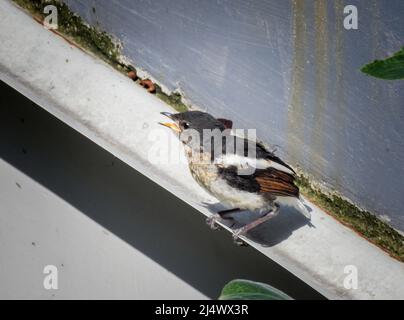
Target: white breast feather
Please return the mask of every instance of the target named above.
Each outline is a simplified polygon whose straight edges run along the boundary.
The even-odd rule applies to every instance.
[[[227,155],[223,155],[215,160],[215,163],[224,167],[234,166],[240,169],[244,169],[249,166],[258,169],[265,169],[271,167],[284,172],[290,174],[294,175],[293,171],[286,167],[276,162],[264,159],[258,159],[245,157],[235,154],[229,154]]]
[[[230,186],[224,179],[220,178],[211,183],[210,188],[211,193],[221,201],[228,205],[231,208],[237,208],[254,211],[268,211],[271,207],[269,202],[261,195],[241,190],[235,188]]]

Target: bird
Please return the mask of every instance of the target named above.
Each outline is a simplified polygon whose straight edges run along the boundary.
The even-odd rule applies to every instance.
[[[232,121],[215,117],[208,113],[194,110],[177,113],[161,112],[161,114],[169,118],[173,122],[160,122],[160,124],[171,129],[179,138],[183,144],[191,175],[197,183],[222,203],[228,209],[217,212],[206,220],[213,230],[217,228],[217,223],[236,211],[249,211],[259,213],[259,218],[233,231],[233,238],[236,243],[243,244],[239,236],[244,236],[252,229],[278,215],[281,205],[292,206],[304,215],[308,219],[312,218],[304,202],[300,196],[299,189],[296,185],[296,173],[293,168],[269,150],[261,143],[233,134],[232,127]],[[221,135],[205,134],[214,132]]]

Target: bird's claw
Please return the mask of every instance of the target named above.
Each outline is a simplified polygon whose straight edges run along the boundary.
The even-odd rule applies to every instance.
[[[244,228],[239,228],[234,231],[232,235],[233,241],[236,245],[241,246],[248,246],[248,245],[245,241],[240,238],[240,236],[245,235],[245,231]]]
[[[220,230],[221,228],[217,223],[220,219],[220,215],[216,214],[213,214],[213,215],[207,218],[206,221],[206,222],[212,230]]]

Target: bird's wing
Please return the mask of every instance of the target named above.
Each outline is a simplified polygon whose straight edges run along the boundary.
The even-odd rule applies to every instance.
[[[221,145],[222,147],[222,153],[214,157],[216,162],[221,163],[225,166],[234,166],[241,167],[247,165],[259,169],[263,169],[271,167],[292,175],[295,175],[295,171],[287,164],[271,152],[266,149],[263,145],[244,138],[232,135],[227,135],[222,137]]]
[[[219,164],[225,167],[234,166],[238,168],[238,169],[242,169],[246,167],[250,167],[256,169],[262,169],[273,168],[293,176],[295,174],[294,170],[287,165],[282,162],[278,157],[274,156],[272,158],[266,157],[267,158],[260,157],[257,153],[255,158],[234,153],[227,154],[225,153],[214,159],[215,163]]]
[[[256,146],[257,158],[261,157],[284,167],[294,174],[296,174],[296,172],[287,164],[273,153],[266,149],[266,147],[261,143],[257,143]]]
[[[299,197],[299,189],[294,183],[295,178],[289,174],[271,167],[263,170],[258,170],[254,173],[254,177],[260,187],[260,193],[268,193],[272,195],[281,196]]]
[[[299,189],[294,183],[295,177],[290,174],[271,167],[264,169],[257,169],[251,174],[245,175],[240,173],[239,168],[235,166],[224,166],[218,165],[218,170],[220,177],[224,179],[229,185],[244,191],[264,194],[268,197],[282,196],[295,197],[299,197]]]
[[[217,118],[217,120],[221,122],[224,125],[225,129],[232,129],[233,125],[233,122],[230,120],[222,118]]]

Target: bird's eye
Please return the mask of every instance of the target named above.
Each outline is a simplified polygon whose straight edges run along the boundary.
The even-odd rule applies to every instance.
[[[185,122],[182,122],[182,126],[184,129],[188,129],[189,127],[189,123]]]

